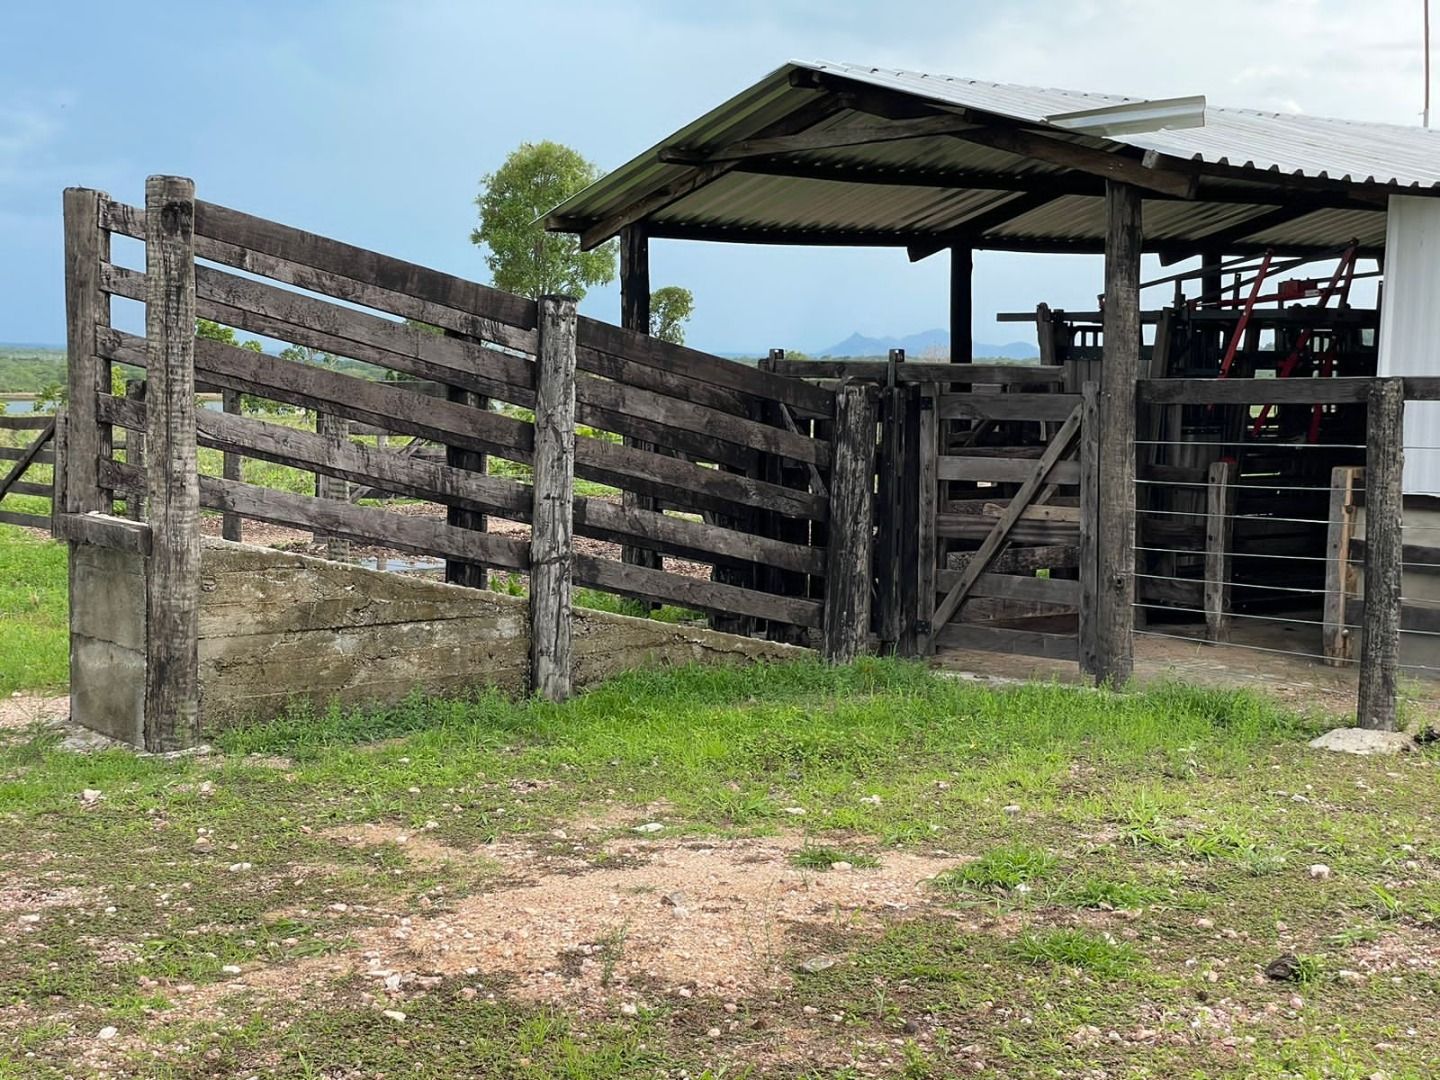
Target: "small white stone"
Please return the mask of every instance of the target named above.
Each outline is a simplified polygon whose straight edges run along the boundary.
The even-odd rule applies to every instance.
[[[877,806],[881,805],[882,801],[881,797],[878,795],[870,795],[868,796],[862,797],[860,801],[867,804]]]
[[[384,1010],[382,1014],[387,1019],[397,1022],[403,1023],[406,1019],[406,1015],[403,1011],[397,1010]]]
[[[803,816],[806,812],[805,808],[798,806],[792,806],[788,807],[784,807],[782,812],[794,816]]]
[[[103,798],[103,794],[100,790],[87,788],[81,791],[80,798],[82,803],[88,806],[93,805]]]
[[[830,864],[830,869],[836,871],[849,871],[853,869],[853,867],[851,863],[847,861],[835,861]]]
[[[1318,863],[1311,865],[1308,869],[1308,874],[1311,879],[1316,880],[1327,880],[1331,877],[1332,871],[1328,865]]]
[[[1307,746],[1314,749],[1360,755],[1391,754],[1414,750],[1416,745],[1414,738],[1405,732],[1384,731],[1357,727],[1336,728],[1310,741]]]
[[[657,822],[649,822],[635,827],[632,831],[642,834],[652,834],[664,830],[664,824]]]
[[[638,1015],[639,1009],[635,1003],[629,1002],[621,1003],[620,1010],[621,1014],[627,1016],[632,1017]]]
[[[224,965],[221,970],[225,974],[236,975],[241,974],[242,970],[240,966],[231,964],[233,965]]]
[[[1001,809],[1008,815],[1018,815],[1023,809],[1017,804],[1008,804]]]
[[[721,1034],[721,1029],[717,1027],[713,1027],[707,1030],[707,1037],[714,1039],[719,1038]]]
[[[1196,921],[1197,928],[1208,930],[1214,928],[1215,926],[1214,920],[1202,917]]]
[[[103,1041],[109,1041],[114,1039],[118,1034],[117,1028],[113,1026],[105,1026],[98,1033],[98,1038]]]
[[[228,872],[235,873],[245,872],[252,869],[252,864],[247,861],[242,862],[237,862],[229,865]]]

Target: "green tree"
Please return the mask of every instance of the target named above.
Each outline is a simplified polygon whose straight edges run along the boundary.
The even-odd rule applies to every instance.
[[[685,337],[684,324],[692,317],[694,305],[693,293],[688,289],[678,286],[666,286],[652,292],[650,300],[650,336],[675,344],[683,344]]]
[[[582,299],[590,286],[608,283],[615,278],[616,246],[612,243],[582,253],[577,236],[546,232],[539,217],[598,179],[602,172],[573,149],[550,141],[523,144],[510,154],[499,169],[483,177],[477,203],[480,225],[471,232],[471,242],[489,250],[486,259],[495,287],[532,298],[550,294],[566,294]]]

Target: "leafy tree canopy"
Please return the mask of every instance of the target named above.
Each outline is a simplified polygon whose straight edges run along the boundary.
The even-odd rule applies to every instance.
[[[616,247],[613,243],[582,253],[577,236],[546,232],[538,218],[600,177],[600,170],[573,149],[551,141],[524,143],[510,154],[498,170],[481,178],[481,192],[476,201],[479,212],[479,226],[471,232],[472,243],[489,249],[486,258],[495,287],[532,298],[550,294],[566,294],[582,299],[589,287],[613,281],[616,270]]]
[[[683,344],[685,335],[684,325],[693,314],[694,298],[691,290],[678,286],[666,286],[652,292],[650,300],[650,336],[675,344]]]

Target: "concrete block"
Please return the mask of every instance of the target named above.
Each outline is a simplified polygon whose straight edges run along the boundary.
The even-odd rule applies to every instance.
[[[71,679],[71,721],[115,739],[140,747],[143,743],[143,725],[145,690],[145,655],[143,651],[126,648],[109,641],[72,634],[70,643]]]

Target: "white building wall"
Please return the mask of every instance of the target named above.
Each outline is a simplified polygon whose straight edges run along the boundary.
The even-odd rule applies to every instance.
[[[1419,375],[1440,376],[1440,199],[1393,195],[1389,200],[1378,367],[1379,375]],[[1407,402],[1405,413],[1405,463],[1403,484],[1405,493],[1440,495],[1440,402]]]

